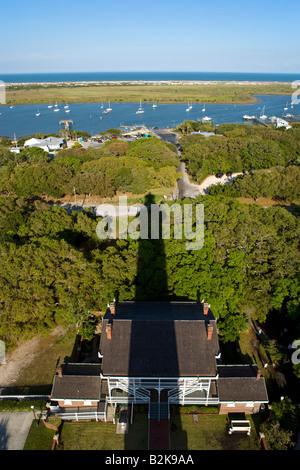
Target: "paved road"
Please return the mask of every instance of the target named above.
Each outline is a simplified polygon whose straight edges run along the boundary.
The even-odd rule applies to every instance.
[[[24,445],[26,441],[28,433],[32,423],[33,419],[33,413],[28,411],[14,411],[12,412],[0,412],[0,450],[23,450]]]

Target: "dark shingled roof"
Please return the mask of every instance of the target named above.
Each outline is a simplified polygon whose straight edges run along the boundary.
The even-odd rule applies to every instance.
[[[100,377],[101,367],[96,364],[69,364],[67,363],[62,365],[62,377],[55,375],[51,395],[51,400],[66,399],[70,399],[77,400],[75,399],[90,400],[99,400],[101,389],[101,381]]]
[[[218,366],[219,379],[218,382],[219,402],[240,402],[253,401],[262,403],[263,402],[268,402],[268,397],[264,377],[257,378],[257,374],[258,370],[257,366],[249,365],[238,365],[236,366]]]
[[[67,399],[92,400],[100,400],[101,382],[100,376],[70,376],[70,375],[59,377],[57,374],[54,378],[54,381],[51,394],[51,400]]]
[[[116,315],[111,315],[109,309],[104,318],[100,347],[103,357],[103,376],[156,377],[200,376],[216,376],[216,362],[215,357],[219,351],[216,322],[211,312],[204,316],[202,304],[194,302],[122,302],[116,304]],[[108,323],[112,324],[112,337],[109,341],[106,337],[105,330]],[[207,339],[207,323],[213,326],[212,340]]]

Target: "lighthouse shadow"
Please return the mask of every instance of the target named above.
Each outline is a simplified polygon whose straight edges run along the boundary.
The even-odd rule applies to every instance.
[[[138,401],[128,406],[128,431],[124,437],[124,450],[167,450],[174,449],[171,438],[174,434],[174,426],[171,421],[174,417],[170,415],[170,407],[168,403],[168,380],[180,378],[175,327],[169,302],[177,300],[169,292],[168,285],[167,266],[165,248],[165,240],[160,236],[155,239],[151,239],[151,205],[155,203],[153,195],[147,195],[145,203],[148,209],[148,239],[139,238],[139,242],[136,279],[135,286],[135,301],[133,305],[134,318],[131,322],[129,363],[128,368],[128,377],[139,381],[141,388],[136,390],[136,395],[148,394],[150,401]],[[181,425],[181,420],[176,416],[176,434],[180,435],[181,449],[187,449],[187,436]]]

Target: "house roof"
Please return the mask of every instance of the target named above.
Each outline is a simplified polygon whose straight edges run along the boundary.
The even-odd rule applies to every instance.
[[[64,399],[81,400],[89,399],[90,400],[100,400],[101,382],[100,377],[94,376],[61,376],[55,375],[51,395],[51,399],[54,400]]]
[[[226,402],[268,402],[268,395],[264,378],[261,376],[257,378],[258,367],[253,365],[245,365],[229,366],[223,365],[225,366],[218,366],[218,370],[219,378],[218,382],[219,402]]]
[[[62,367],[62,376],[55,375],[51,393],[51,400],[68,399],[77,400],[99,400],[101,391],[100,369],[99,365],[81,364],[64,364]]]
[[[122,302],[116,304],[116,314],[111,315],[109,309],[104,318],[100,347],[103,357],[103,376],[153,377],[208,376],[216,376],[216,362],[215,357],[219,352],[216,321],[210,311],[207,315],[203,315],[203,305],[195,302]],[[107,339],[105,332],[107,324],[112,326],[112,339]],[[212,339],[207,340],[207,327],[209,323],[213,330]]]

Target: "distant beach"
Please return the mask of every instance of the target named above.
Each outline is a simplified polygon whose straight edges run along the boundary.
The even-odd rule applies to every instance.
[[[170,80],[164,80],[158,81],[150,80],[116,81],[67,81],[59,82],[61,81],[53,82],[18,82],[6,83],[6,87],[19,86],[88,86],[118,85],[156,85],[154,86],[163,85],[179,85],[184,86],[191,85],[221,85],[219,84],[228,85],[253,86],[276,85],[291,85],[291,82],[273,81],[198,81],[182,80],[178,81]]]
[[[296,80],[300,80],[300,74],[240,72],[185,72],[175,71],[169,72],[163,71],[149,72],[140,72],[86,72],[34,73],[0,74],[0,79],[7,84],[42,84],[49,83],[58,84],[63,83],[67,84],[76,83],[88,83],[92,84],[105,83],[153,83],[157,82],[162,83],[203,83],[201,84],[232,82],[237,83],[241,82],[255,84],[262,82],[269,83],[291,83]]]

